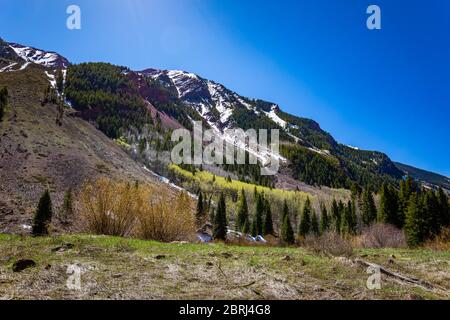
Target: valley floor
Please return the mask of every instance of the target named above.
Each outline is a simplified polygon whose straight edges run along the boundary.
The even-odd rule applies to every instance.
[[[353,258],[331,257],[312,253],[301,248],[251,247],[216,244],[188,244],[178,243],[164,244],[155,242],[100,236],[72,235],[43,238],[37,238],[0,235],[0,299],[450,299],[450,252],[439,252],[422,249],[417,250],[397,249],[363,249],[355,251]],[[369,275],[366,268],[354,262],[357,258],[381,265],[390,270],[412,278],[420,278],[430,285],[422,287],[412,285],[394,278],[382,275],[380,290],[369,290],[366,285]],[[68,269],[72,264],[81,270],[81,290],[69,290],[66,281],[72,278]],[[20,272],[13,272],[13,264],[20,259],[31,259],[37,264]]]

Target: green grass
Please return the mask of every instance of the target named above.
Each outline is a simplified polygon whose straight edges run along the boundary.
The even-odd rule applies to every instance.
[[[223,244],[164,243],[104,236],[72,235],[38,238],[0,235],[0,273],[2,277],[0,283],[0,297],[14,292],[14,298],[19,299],[49,298],[54,299],[169,299],[408,299],[412,295],[430,299],[449,298],[443,294],[401,284],[383,277],[382,290],[370,290],[366,288],[367,273],[365,269],[351,262],[345,263],[336,258],[309,252],[305,249],[256,246],[238,246]],[[428,281],[449,288],[449,253],[426,250],[386,249],[363,249],[355,251],[355,257],[359,256],[407,275],[419,276]],[[70,291],[65,286],[67,265],[76,263],[86,267],[82,275],[83,289],[79,292]],[[25,258],[34,260],[38,266],[19,273],[13,273],[11,269],[14,262]],[[67,243],[73,244],[73,248],[59,251],[53,250]],[[387,260],[392,255],[396,256],[395,265],[388,265]]]

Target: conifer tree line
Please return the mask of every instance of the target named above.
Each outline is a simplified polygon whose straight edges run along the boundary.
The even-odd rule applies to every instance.
[[[2,121],[5,111],[6,107],[8,103],[8,92],[7,87],[2,87],[4,88],[0,88],[0,121]]]
[[[371,225],[377,223],[391,224],[400,229],[404,230],[408,244],[412,246],[416,246],[440,234],[442,228],[450,227],[449,199],[442,189],[435,190],[419,188],[412,178],[408,177],[400,182],[398,190],[384,183],[378,193],[379,201],[378,208],[375,202],[375,194],[369,187],[362,189],[357,186],[351,186],[351,199],[344,203],[342,200],[333,199],[329,209],[322,202],[318,213],[313,207],[309,198],[307,198],[300,212],[294,212],[285,199],[278,221],[279,231],[275,231],[271,205],[262,192],[258,193],[255,188],[254,200],[254,209],[249,207],[246,193],[242,189],[238,201],[235,225],[236,231],[255,236],[277,235],[284,244],[294,244],[296,237],[301,239],[309,235],[314,235],[318,236],[328,231],[336,232],[342,235],[356,235]],[[225,241],[227,217],[225,199],[223,192],[215,212],[214,225],[215,234]],[[204,200],[199,200],[199,204]]]

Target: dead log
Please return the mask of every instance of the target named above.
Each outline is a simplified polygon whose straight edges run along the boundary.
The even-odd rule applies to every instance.
[[[407,283],[418,286],[424,289],[429,291],[433,291],[438,290],[443,292],[448,295],[449,292],[448,289],[432,284],[424,280],[418,278],[410,277],[401,274],[387,269],[377,264],[373,263],[357,258],[355,261],[356,263],[366,267],[370,267],[379,269],[381,273],[400,281],[404,283]]]

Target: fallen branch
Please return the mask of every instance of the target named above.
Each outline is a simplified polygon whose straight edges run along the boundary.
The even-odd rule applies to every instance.
[[[408,277],[399,273],[389,270],[377,264],[365,261],[361,259],[357,258],[355,262],[366,267],[370,267],[375,268],[380,270],[380,272],[395,279],[414,285],[418,286],[426,290],[431,291],[435,291],[436,289],[443,292],[448,295],[448,290],[444,288],[430,283],[424,280],[418,278]]]

